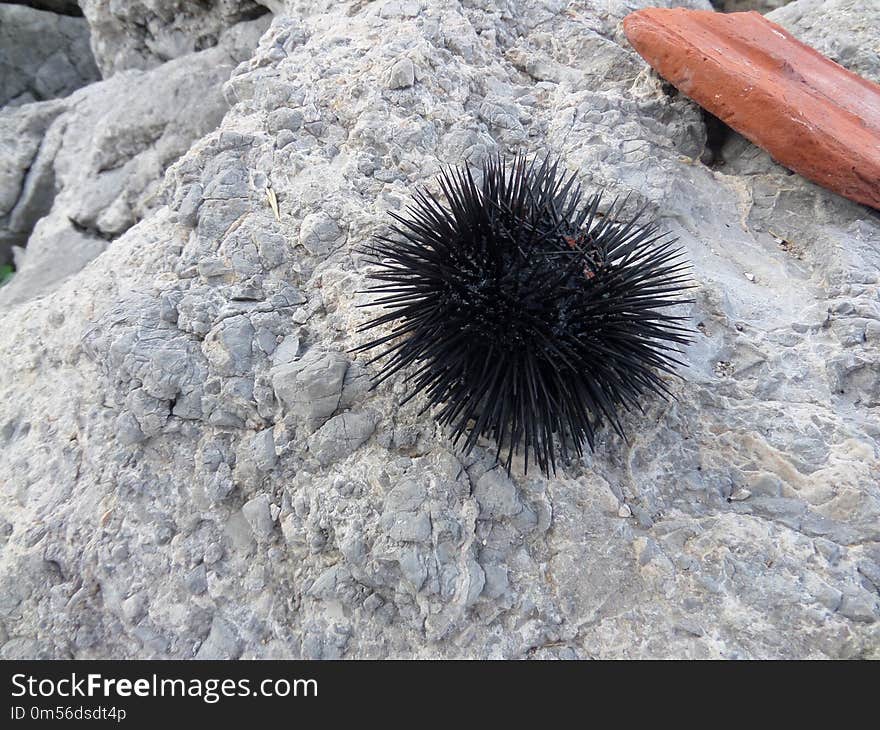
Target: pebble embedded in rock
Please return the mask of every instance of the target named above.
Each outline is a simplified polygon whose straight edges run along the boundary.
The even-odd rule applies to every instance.
[[[400,58],[392,66],[389,74],[388,89],[401,89],[411,87],[415,82],[415,68],[413,62],[407,58]]]
[[[315,349],[309,351],[303,358],[292,363],[281,364],[272,369],[272,381],[276,396],[286,407],[289,413],[300,418],[314,428],[330,417],[337,408],[342,394],[345,373],[348,368],[348,360],[340,352],[325,352]]]
[[[356,413],[345,413],[335,416],[329,420],[309,438],[309,450],[322,466],[326,466],[333,462],[344,458],[358,449],[373,433],[378,422],[378,414],[372,411]]]
[[[474,489],[474,495],[480,506],[480,519],[495,519],[513,516],[522,510],[522,506],[518,499],[516,487],[512,481],[500,467],[486,472],[476,482]]]
[[[274,524],[270,510],[270,500],[269,496],[265,494],[261,494],[245,503],[241,510],[245,518],[250,526],[255,538],[261,541],[268,539],[272,534],[274,528]]]
[[[211,625],[209,635],[201,645],[195,656],[196,660],[226,660],[237,659],[241,654],[241,644],[234,627],[227,620],[215,615]]]

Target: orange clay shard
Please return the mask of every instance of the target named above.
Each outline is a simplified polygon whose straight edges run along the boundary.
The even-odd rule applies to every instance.
[[[723,14],[709,11],[650,8],[630,14],[624,21],[624,31],[631,44],[652,67],[679,90],[760,147],[768,151],[775,160],[816,183],[857,202],[880,209],[880,87],[839,66],[756,12]]]

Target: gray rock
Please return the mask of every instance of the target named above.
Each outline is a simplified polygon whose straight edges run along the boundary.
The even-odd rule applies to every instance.
[[[332,249],[341,245],[343,237],[338,225],[333,219],[322,213],[308,214],[301,222],[299,241],[302,246],[311,254],[317,256],[326,256]]]
[[[127,621],[133,624],[137,623],[146,615],[148,604],[148,597],[144,592],[134,594],[125,600],[122,604],[122,614]]]
[[[378,414],[372,411],[358,413],[350,412],[338,415],[330,419],[314,434],[309,439],[309,450],[322,466],[326,466],[333,462],[344,458],[355,451],[372,435],[379,420]]]
[[[270,510],[270,500],[268,494],[261,494],[245,503],[242,509],[244,516],[251,528],[256,538],[261,541],[266,539],[271,536],[274,528],[274,522]]]
[[[14,525],[0,551],[0,654],[5,658],[527,658],[878,658],[876,567],[880,562],[880,429],[876,424],[880,263],[877,216],[798,178],[733,136],[707,167],[705,122],[699,108],[663,86],[625,41],[620,24],[627,12],[658,0],[585,0],[573,15],[565,2],[386,0],[377,3],[280,5],[250,59],[215,76],[228,110],[135,185],[126,166],[157,151],[145,78],[200,69],[203,51],[142,71],[122,71],[63,100],[12,109],[22,146],[3,145],[5,216],[27,198],[36,229],[63,233],[64,225],[105,242],[104,252],[35,299],[6,310],[0,340],[0,525]],[[558,154],[584,188],[625,196],[678,238],[693,266],[694,302],[680,311],[696,329],[680,379],[666,379],[675,400],[648,399],[624,417],[627,441],[601,427],[592,453],[558,460],[558,473],[547,479],[515,458],[511,477],[493,463],[494,443],[480,441],[468,457],[457,452],[420,397],[405,403],[402,377],[366,388],[384,364],[350,352],[371,336],[357,331],[377,311],[361,309],[368,267],[359,252],[420,185],[431,187],[442,164],[479,164],[496,151]],[[776,11],[790,27],[875,79],[879,23],[859,4],[798,0]],[[388,72],[401,58],[411,59],[419,80],[401,90],[387,89]],[[156,196],[126,228],[122,191]],[[100,120],[125,102],[144,119],[113,124]],[[101,115],[88,116],[91,94],[108,93]],[[182,27],[187,12],[142,39]]]
[[[275,394],[285,407],[287,413],[305,422],[313,430],[325,421],[336,411],[342,394],[344,377],[348,366],[348,361],[340,352],[325,352],[315,349],[309,351],[301,360],[280,365],[272,369],[272,381]]]
[[[429,516],[425,513],[403,512],[394,512],[383,515],[382,524],[387,534],[392,540],[406,542],[427,542],[431,535],[431,526]]]
[[[270,3],[259,3],[248,0],[224,0],[212,3],[184,3],[177,0],[133,0],[123,3],[108,3],[102,0],[81,0],[80,4],[91,30],[92,44],[98,64],[105,78],[125,69],[149,69],[168,61],[214,46],[224,30],[244,20],[251,20],[265,12]]]
[[[388,80],[388,88],[393,89],[401,89],[411,87],[415,82],[415,68],[413,62],[408,58],[401,58],[394,63],[390,70]]]
[[[83,18],[66,16],[18,5],[2,4],[0,8],[0,100],[0,106],[17,106],[35,101],[64,97],[77,89],[101,78],[89,45],[90,39],[88,23]]]
[[[195,655],[196,660],[227,660],[240,658],[242,651],[240,641],[233,626],[219,615],[215,615],[211,627],[209,635],[201,645]]]
[[[484,473],[474,484],[474,495],[480,506],[480,518],[485,519],[495,519],[513,516],[523,509],[518,499],[515,485],[500,467]]]
[[[48,291],[98,255],[116,237],[165,201],[157,188],[166,169],[198,138],[214,129],[228,107],[221,90],[233,67],[255,44],[266,23],[262,19],[228,29],[216,47],[167,64],[148,72],[132,71],[79,90],[63,102],[48,102],[0,112],[0,257],[10,245],[27,246],[16,258],[17,275],[0,292],[0,307],[20,302]]]
[[[862,592],[857,593],[849,593],[843,596],[842,600],[839,604],[839,612],[844,616],[855,621],[870,623],[877,622],[880,617],[880,603],[875,596],[871,596]]]
[[[199,565],[194,568],[185,576],[184,580],[187,588],[192,594],[197,595],[203,594],[208,590],[207,575],[205,565]]]
[[[0,110],[0,260],[9,260],[11,247],[24,245],[36,221],[50,209],[54,191],[54,176],[46,165],[37,162],[45,134],[52,122],[67,109],[65,102],[54,101],[42,103],[29,104],[21,108]]]
[[[385,500],[385,506],[386,510],[395,511],[414,511],[418,510],[427,498],[427,491],[425,485],[416,479],[408,478],[397,485],[391,490]]]
[[[0,518],[0,548],[5,546],[14,529],[14,525],[3,518]]]
[[[272,429],[265,429],[254,436],[252,443],[253,456],[256,466],[263,471],[268,471],[272,469],[277,462],[277,454]]]

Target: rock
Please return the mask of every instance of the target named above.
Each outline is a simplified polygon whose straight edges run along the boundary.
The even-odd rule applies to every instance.
[[[10,283],[0,291],[0,307],[13,305],[44,292],[49,291],[66,278],[77,272],[106,249],[108,240],[77,229],[58,217],[47,216],[39,221],[31,232],[27,251],[21,249],[16,259],[17,272]],[[58,255],[62,250],[66,253],[62,258]]]
[[[685,94],[772,155],[775,160],[819,184],[850,199],[880,209],[880,87],[840,67],[799,41],[785,30],[756,13],[723,15],[709,12],[652,8],[628,15],[624,25],[628,38],[639,53],[663,76]]]
[[[842,615],[855,621],[869,623],[873,623],[880,619],[880,603],[877,598],[863,592],[857,593],[849,593],[843,596],[838,610]]]
[[[208,590],[207,575],[206,569],[204,565],[199,565],[192,569],[185,577],[185,583],[188,590],[194,595],[199,595],[203,594]]]
[[[358,449],[373,433],[378,422],[378,414],[372,411],[359,413],[343,413],[328,420],[309,440],[309,450],[323,467],[344,458]]]
[[[425,485],[419,481],[414,479],[406,479],[392,489],[389,493],[385,500],[385,509],[392,512],[403,511],[409,512],[417,510],[423,504],[427,497],[427,491]]]
[[[22,6],[5,4],[0,7],[0,74],[0,107],[8,105],[17,106],[35,101],[64,97],[77,89],[101,78],[89,46],[89,26],[82,17],[69,17]]]
[[[485,473],[477,480],[474,489],[474,495],[480,506],[480,517],[484,519],[494,519],[513,516],[519,512],[522,508],[517,496],[515,485],[500,467]]]
[[[15,527],[11,523],[0,517],[0,548],[5,546]]]
[[[216,372],[228,376],[241,375],[251,371],[253,352],[252,343],[255,333],[254,327],[246,316],[240,315],[224,319],[206,335],[203,350],[208,361]]]
[[[334,220],[325,214],[308,214],[301,223],[299,240],[301,245],[312,255],[325,256],[334,248],[341,244],[342,233]]]
[[[24,246],[36,220],[48,210],[54,197],[54,176],[49,165],[36,162],[45,134],[56,118],[68,108],[63,102],[53,101],[42,103],[29,104],[19,109],[0,109],[0,261],[9,261],[12,246]]]
[[[276,396],[282,403],[289,414],[303,421],[313,430],[329,418],[337,409],[342,393],[345,374],[348,367],[348,360],[339,352],[323,352],[316,349],[308,352],[301,360],[277,366],[272,371],[272,381]]]
[[[267,5],[247,0],[224,0],[214,3],[182,3],[176,0],[135,0],[123,3],[109,3],[104,0],[81,0],[80,5],[90,27],[94,52],[104,79],[124,69],[147,70],[163,63],[216,45],[223,31],[241,21],[252,20],[267,12]]]
[[[388,535],[392,540],[407,542],[427,542],[431,535],[431,526],[428,514],[420,513],[396,512],[383,516],[382,524]]]
[[[126,599],[122,604],[122,613],[125,619],[132,624],[136,624],[146,615],[148,598],[146,594],[142,593],[136,593]]]
[[[261,494],[245,503],[241,510],[244,516],[251,528],[255,538],[260,541],[264,541],[270,537],[274,528],[274,521],[271,515],[270,508],[270,500],[268,494]]]
[[[399,89],[411,87],[415,82],[415,70],[413,62],[407,58],[402,58],[395,62],[390,70],[388,82],[388,88],[393,89]]]
[[[118,215],[95,216],[105,246],[102,253],[37,298],[5,309],[0,349],[0,656],[11,658],[678,658],[878,658],[877,591],[880,537],[878,394],[880,227],[868,210],[791,174],[737,134],[709,139],[701,109],[648,74],[619,27],[628,11],[651,4],[709,8],[705,0],[588,0],[573,7],[563,2],[384,0],[374,3],[297,3],[280,7],[249,55],[217,75],[227,110],[149,183],[157,197],[120,233]],[[463,457],[418,398],[404,403],[400,378],[364,387],[383,367],[356,352],[359,326],[379,312],[360,308],[367,267],[360,250],[409,200],[444,164],[479,163],[498,150],[557,153],[588,193],[600,186],[642,208],[684,246],[693,265],[694,302],[680,311],[695,332],[680,378],[664,380],[676,399],[645,402],[624,415],[629,441],[600,429],[594,454],[561,457],[554,478],[496,468],[490,442]],[[8,145],[14,208],[23,188],[54,189],[55,160],[72,143],[60,130],[65,116],[85,138],[102,125],[75,122],[91,91],[133,83],[132,93],[149,94],[143,80],[222,50],[220,45],[143,71],[129,70],[74,92],[80,111],[67,98],[13,108],[23,153]],[[798,0],[772,14],[791,32],[858,65],[867,78],[880,71],[873,9],[849,0]],[[148,135],[119,132],[111,140],[74,146],[37,228],[89,209],[101,172],[91,156],[125,166]],[[420,78],[404,90],[387,89],[388,72],[401,57],[412,60]],[[266,199],[267,185],[277,194],[280,221]]]
[[[240,658],[242,652],[240,642],[232,625],[228,621],[215,614],[211,627],[209,635],[201,645],[195,655],[196,660],[227,660]]]
[[[17,275],[0,293],[0,307],[17,303],[50,290],[104,250],[109,242],[163,202],[157,188],[166,169],[199,137],[214,128],[228,107],[221,88],[244,49],[255,44],[266,22],[254,21],[226,31],[217,47],[147,72],[134,71],[81,89],[62,102],[47,102],[0,113],[0,256],[5,245],[28,246],[17,256]]]
[[[253,455],[255,463],[260,470],[267,471],[273,468],[277,462],[277,454],[274,441],[274,437],[272,429],[265,429],[254,436],[252,443]]]

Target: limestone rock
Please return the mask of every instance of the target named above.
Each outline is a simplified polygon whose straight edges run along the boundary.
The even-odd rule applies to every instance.
[[[254,19],[267,12],[266,4],[245,0],[221,0],[209,3],[197,3],[180,0],[134,0],[121,3],[104,0],[80,0],[80,5],[91,29],[92,45],[98,64],[105,79],[124,69],[149,69],[170,60],[215,46],[224,30],[240,22]]]
[[[66,96],[76,89],[98,80],[100,76],[89,46],[90,39],[88,23],[82,18],[69,17],[22,6],[3,4],[0,8],[0,106],[22,104]]]
[[[348,367],[348,361],[341,353],[312,350],[299,361],[279,366],[272,370],[272,381],[276,396],[281,401],[292,416],[303,420],[312,430],[323,423],[336,411],[342,395],[344,378]]]
[[[709,9],[704,0],[587,0],[575,4],[543,0],[381,0],[369,3],[280,3],[254,52],[223,84],[230,111],[171,162],[137,223],[112,236],[102,254],[37,299],[4,306],[0,346],[0,656],[7,658],[880,658],[880,498],[878,222],[872,212],[789,173],[752,144],[709,139],[700,108],[659,81],[627,43],[620,22],[634,8],[660,4]],[[377,312],[360,308],[367,264],[359,252],[420,185],[437,192],[434,176],[442,164],[478,163],[498,151],[558,154],[584,187],[626,195],[680,241],[693,265],[694,303],[681,311],[697,332],[671,402],[652,401],[626,415],[627,443],[606,429],[597,434],[596,452],[562,460],[555,478],[498,469],[488,441],[462,458],[418,398],[404,404],[400,378],[365,388],[382,366],[350,351],[364,341],[357,328]],[[840,0],[799,0],[781,10],[792,33],[807,32],[871,72],[880,25],[865,23],[857,35],[866,51],[845,50],[861,10]],[[31,119],[28,147],[11,168],[14,187],[39,151],[48,119]],[[78,211],[103,173],[86,165],[79,198],[64,187],[65,211]],[[412,60],[416,82],[389,90],[388,72],[401,57]],[[703,164],[707,145],[726,161]],[[198,52],[147,71],[198,59]]]
[[[228,30],[217,47],[165,64],[151,71],[130,71],[108,80],[85,87],[64,100],[29,105],[0,112],[0,249],[28,245],[17,257],[18,272],[9,285],[0,290],[0,305],[22,301],[47,291],[103,251],[107,244],[162,203],[160,184],[165,170],[196,140],[216,126],[229,106],[221,89],[235,65],[256,43],[267,22],[259,19]],[[59,240],[69,245],[69,255],[57,257]]]

